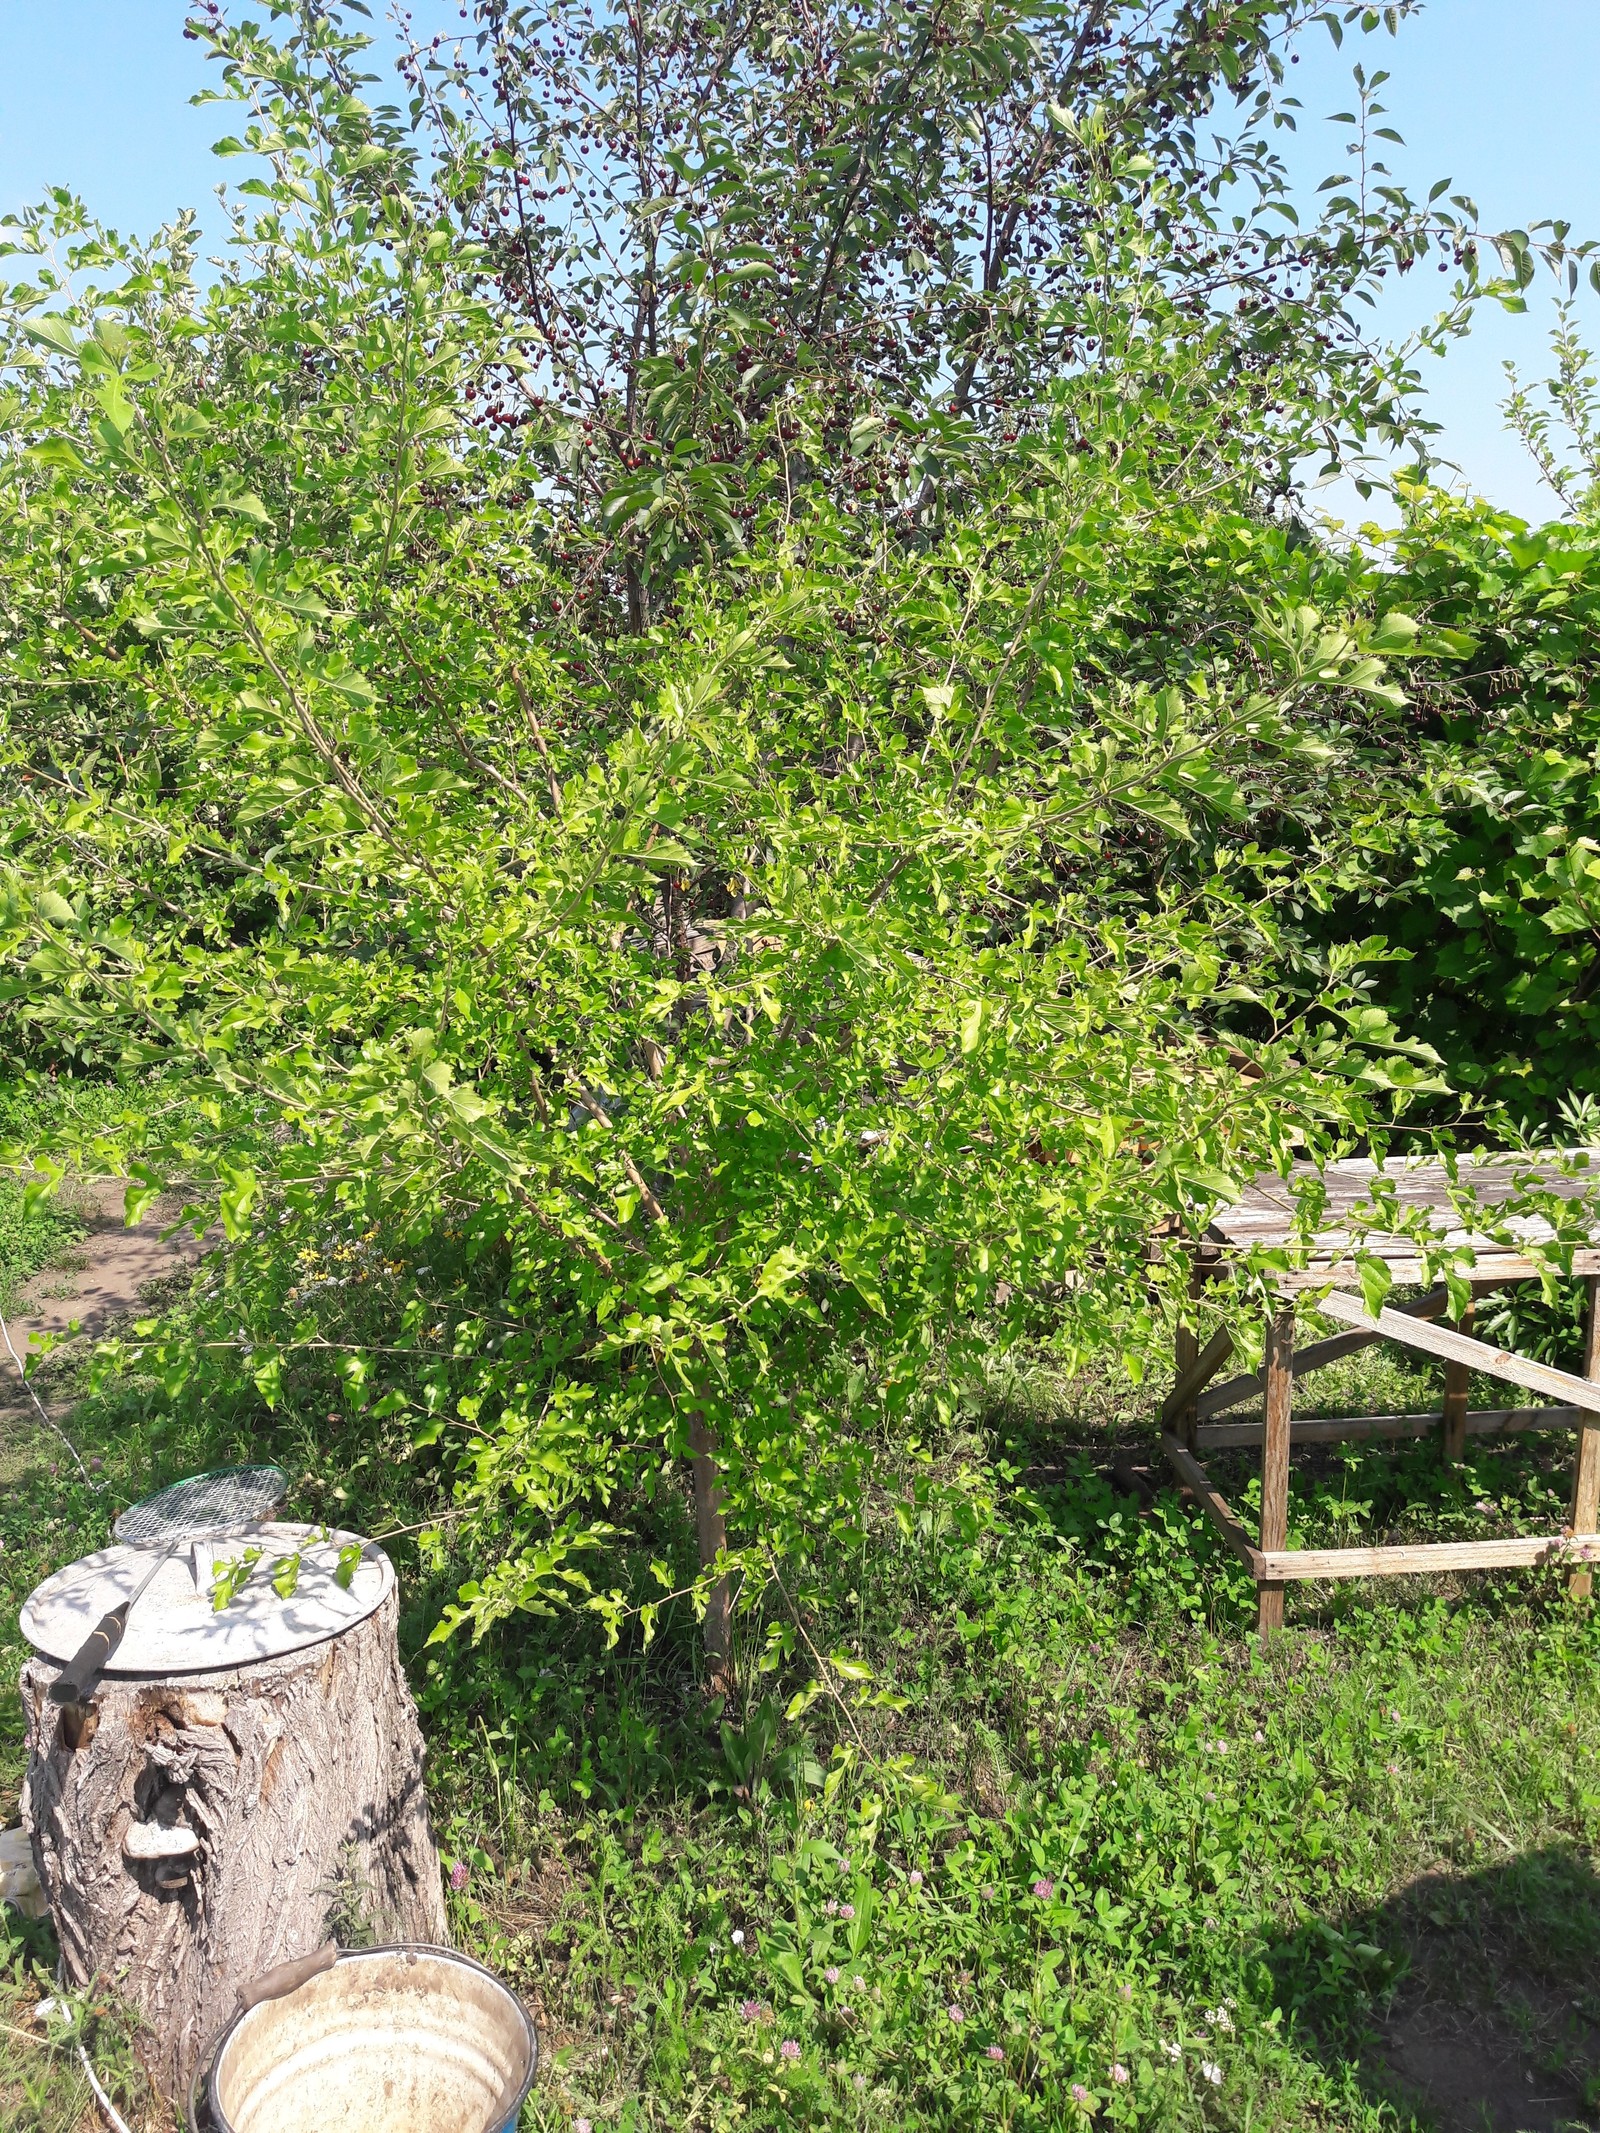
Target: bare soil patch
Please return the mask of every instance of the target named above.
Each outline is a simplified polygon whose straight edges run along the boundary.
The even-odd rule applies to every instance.
[[[1360,2056],[1366,2086],[1442,2133],[1600,2133],[1600,1885],[1584,1856],[1568,1848],[1525,1854],[1500,1869],[1462,1876],[1441,1868],[1400,1891],[1380,1915],[1361,1920],[1360,1931],[1385,1942],[1405,1966],[1393,1996],[1378,2015]]]
[[[28,1389],[57,1420],[70,1405],[74,1363],[83,1353],[195,1264],[209,1244],[186,1229],[164,1235],[180,1212],[177,1200],[155,1203],[138,1226],[128,1228],[123,1221],[123,1184],[119,1179],[86,1180],[72,1189],[86,1228],[63,1261],[41,1271],[24,1286],[20,1311],[5,1318],[5,1342],[0,1342],[0,1481],[13,1482],[47,1436]],[[46,1353],[45,1342],[54,1335],[59,1343]]]
[[[190,1230],[162,1234],[177,1212],[175,1205],[153,1207],[137,1227],[124,1224],[122,1180],[86,1180],[76,1191],[88,1232],[72,1252],[69,1264],[43,1270],[24,1287],[22,1311],[6,1321],[11,1346],[26,1365],[44,1336],[76,1330],[85,1340],[102,1337],[118,1319],[136,1308],[144,1291],[196,1262],[203,1248]],[[8,1354],[4,1359],[13,1378],[16,1366]]]

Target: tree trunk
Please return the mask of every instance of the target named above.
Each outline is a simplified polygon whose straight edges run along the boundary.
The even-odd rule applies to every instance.
[[[445,1941],[447,1932],[439,1864],[426,1810],[420,1733],[397,1650],[398,1598],[392,1591],[376,1611],[343,1634],[284,1656],[201,1676],[104,1678],[87,1710],[52,1705],[46,1694],[59,1669],[45,1657],[31,1657],[20,1676],[29,1761],[22,1810],[70,1979],[81,1986],[95,1978],[141,2022],[140,2051],[156,2089],[169,2100],[185,2092],[202,2047],[234,2008],[237,1989],[277,1963],[312,1951],[328,1939]]]
[[[702,1569],[712,1566],[727,1543],[720,1488],[716,1476],[716,1434],[702,1412],[692,1411],[689,1420],[689,1439],[692,1458],[699,1557]],[[727,1576],[716,1579],[710,1589],[703,1633],[712,1686],[720,1692],[729,1686],[732,1594]]]

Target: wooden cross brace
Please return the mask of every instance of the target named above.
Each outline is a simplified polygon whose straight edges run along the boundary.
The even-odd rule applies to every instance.
[[[1471,1307],[1455,1327],[1435,1323],[1449,1307],[1442,1287],[1410,1303],[1371,1314],[1357,1296],[1333,1289],[1315,1307],[1350,1329],[1295,1351],[1293,1296],[1283,1294],[1269,1321],[1263,1370],[1210,1385],[1233,1351],[1231,1335],[1221,1329],[1197,1356],[1193,1334],[1180,1331],[1178,1377],[1160,1412],[1167,1459],[1258,1585],[1258,1627],[1264,1635],[1282,1626],[1284,1587],[1300,1580],[1572,1563],[1569,1590],[1574,1598],[1588,1597],[1593,1580],[1588,1565],[1600,1560],[1600,1275],[1590,1273],[1584,1376],[1562,1371],[1471,1337]],[[1398,1438],[1440,1430],[1446,1459],[1460,1459],[1467,1435],[1550,1428],[1576,1430],[1577,1444],[1570,1523],[1562,1533],[1490,1540],[1361,1548],[1291,1549],[1287,1544],[1289,1454],[1295,1444],[1367,1437]],[[1442,1410],[1431,1414],[1336,1417],[1293,1423],[1293,1384],[1318,1368],[1383,1339],[1444,1359],[1447,1380]],[[1259,1536],[1254,1539],[1211,1481],[1198,1455],[1204,1448],[1258,1444],[1262,1446],[1262,1510]],[[1516,1385],[1556,1404],[1472,1411],[1466,1406],[1472,1369]],[[1217,1424],[1208,1418],[1259,1399],[1263,1419]],[[1474,1284],[1477,1294],[1506,1280],[1502,1271],[1494,1282]]]

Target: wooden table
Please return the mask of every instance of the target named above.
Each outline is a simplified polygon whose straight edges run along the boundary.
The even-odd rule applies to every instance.
[[[1225,1326],[1200,1351],[1188,1324],[1178,1329],[1175,1383],[1161,1410],[1163,1450],[1257,1584],[1259,1629],[1264,1633],[1282,1626],[1284,1585],[1299,1580],[1573,1562],[1569,1590],[1576,1599],[1591,1591],[1590,1563],[1600,1559],[1600,1221],[1583,1214],[1583,1242],[1571,1249],[1571,1271],[1586,1279],[1589,1300],[1582,1378],[1472,1338],[1472,1306],[1451,1326],[1445,1287],[1372,1317],[1359,1293],[1355,1248],[1385,1261],[1396,1285],[1429,1278],[1415,1238],[1369,1226],[1374,1190],[1393,1197],[1396,1221],[1419,1209],[1442,1248],[1470,1248],[1473,1295],[1537,1277],[1547,1262],[1538,1250],[1555,1232],[1534,1213],[1491,1218],[1498,1238],[1469,1227],[1454,1199],[1447,1165],[1436,1159],[1348,1160],[1327,1166],[1295,1165],[1288,1177],[1266,1173],[1193,1244],[1193,1296],[1255,1246],[1285,1250],[1293,1269],[1277,1276],[1261,1371],[1213,1383],[1234,1348]],[[1349,1439],[1414,1437],[1438,1430],[1446,1460],[1461,1459],[1468,1435],[1537,1429],[1572,1430],[1577,1440],[1570,1524],[1562,1533],[1478,1541],[1362,1548],[1290,1549],[1286,1544],[1290,1453],[1296,1446]],[[1445,1360],[1442,1408],[1430,1413],[1346,1416],[1294,1422],[1293,1385],[1316,1369],[1383,1339]],[[1600,1150],[1555,1152],[1543,1159],[1498,1154],[1459,1160],[1455,1175],[1483,1207],[1493,1207],[1530,1186],[1576,1200],[1600,1190]],[[1199,1456],[1212,1448],[1262,1446],[1262,1514],[1256,1540],[1212,1484]],[[1472,1369],[1542,1396],[1547,1404],[1473,1411],[1466,1404]],[[1295,1351],[1295,1299],[1307,1292],[1323,1292],[1315,1308],[1347,1329]],[[1327,1197],[1313,1238],[1295,1237],[1299,1192],[1320,1177]],[[1218,1422],[1213,1418],[1258,1401],[1262,1418]],[[1573,1176],[1560,1163],[1586,1166]]]

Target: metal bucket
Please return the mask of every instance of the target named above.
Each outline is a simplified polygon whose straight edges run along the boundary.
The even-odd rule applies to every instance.
[[[538,2049],[532,2024],[519,2001],[491,1971],[454,1951],[429,1947],[385,1947],[341,1952],[331,1965],[279,1997],[264,1998],[238,2013],[218,2037],[204,2089],[215,2133],[427,2133],[510,2133],[533,2080]]]

